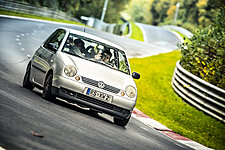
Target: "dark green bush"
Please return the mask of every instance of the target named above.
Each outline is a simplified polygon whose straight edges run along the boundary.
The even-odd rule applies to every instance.
[[[219,10],[216,18],[215,19],[214,23],[206,28],[200,30],[191,38],[189,43],[185,43],[181,45],[180,44],[181,54],[182,52],[181,64],[186,70],[208,82],[217,86],[221,88],[225,89],[225,7],[224,7]]]

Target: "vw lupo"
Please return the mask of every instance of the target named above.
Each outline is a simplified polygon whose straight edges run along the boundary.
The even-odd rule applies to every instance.
[[[37,49],[27,67],[23,82],[23,87],[30,89],[36,87],[43,90],[42,97],[49,100],[54,100],[58,97],[88,108],[96,112],[109,114],[114,117],[114,123],[121,126],[126,126],[131,116],[132,111],[136,103],[137,95],[137,88],[133,79],[139,79],[140,75],[135,72],[131,73],[128,60],[127,59],[125,51],[121,47],[106,40],[84,32],[66,28],[59,28],[51,34],[43,44]]]

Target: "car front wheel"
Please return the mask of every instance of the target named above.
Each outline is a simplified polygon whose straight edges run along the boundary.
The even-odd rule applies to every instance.
[[[30,71],[31,69],[30,62],[27,67],[26,72],[24,76],[23,83],[23,87],[28,89],[32,90],[34,87],[30,81],[29,79],[30,77]]]
[[[123,126],[123,127],[127,125],[130,119],[131,115],[126,119],[122,119],[114,117],[114,122],[116,125]]]
[[[54,100],[57,98],[51,94],[52,84],[53,75],[51,74],[49,74],[46,79],[44,85],[43,93],[42,94],[42,98],[48,100]]]

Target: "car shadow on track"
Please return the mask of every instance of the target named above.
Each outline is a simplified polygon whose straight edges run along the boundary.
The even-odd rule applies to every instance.
[[[58,98],[55,99],[57,100],[45,100],[47,101],[63,107],[66,108],[67,108],[74,111],[87,115],[98,119],[111,124],[114,124],[111,120],[103,116],[101,116],[93,110],[89,110],[89,109],[76,104],[71,101]],[[38,96],[42,97],[42,93],[41,93],[42,91],[34,89],[34,90],[31,91],[36,94]]]

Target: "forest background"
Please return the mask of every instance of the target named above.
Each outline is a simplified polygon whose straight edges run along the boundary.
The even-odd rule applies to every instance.
[[[185,28],[193,32],[198,28],[203,28],[213,23],[213,21],[220,6],[224,6],[225,0],[109,0],[105,17],[104,21],[108,23],[118,23],[121,17],[125,18],[126,20],[154,25],[161,25],[165,24],[167,25],[172,24],[180,26]],[[105,0],[47,0],[16,0],[18,1],[36,6],[47,7],[54,10],[59,10],[63,11],[76,18],[80,19],[81,16],[94,17],[100,19]],[[178,11],[178,15],[174,23],[174,18],[176,11]],[[177,10],[178,4],[179,2],[179,10]]]

